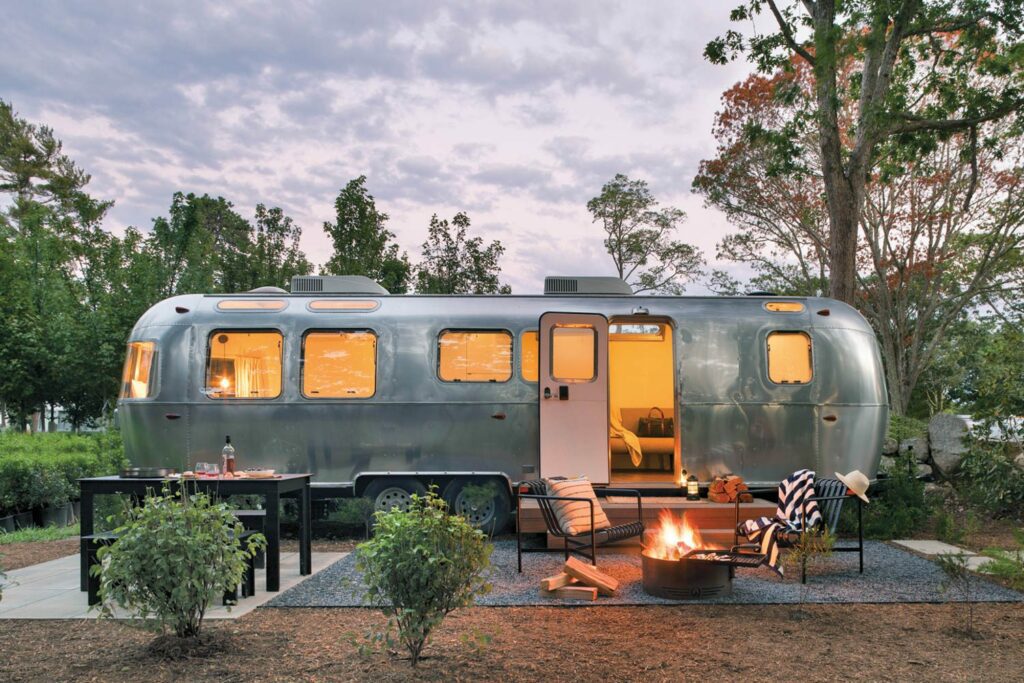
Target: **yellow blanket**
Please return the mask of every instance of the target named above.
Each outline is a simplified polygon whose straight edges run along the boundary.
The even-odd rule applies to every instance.
[[[609,416],[610,432],[610,436],[622,438],[630,455],[631,460],[634,467],[639,467],[642,462],[643,456],[639,439],[635,434],[624,427],[621,421],[620,411],[617,409],[612,409]]]

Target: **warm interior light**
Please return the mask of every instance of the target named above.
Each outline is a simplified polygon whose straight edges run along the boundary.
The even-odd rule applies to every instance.
[[[225,390],[229,388],[230,384],[229,380],[226,376],[221,378],[220,383],[219,383],[221,388]]]
[[[802,312],[805,307],[803,303],[797,302],[769,302],[765,304],[765,309],[771,312]]]

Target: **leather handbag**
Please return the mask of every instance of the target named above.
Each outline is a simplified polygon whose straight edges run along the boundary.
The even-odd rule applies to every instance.
[[[674,432],[673,417],[666,418],[663,411],[657,407],[652,407],[646,418],[641,417],[638,422],[637,437],[659,438],[674,437]]]

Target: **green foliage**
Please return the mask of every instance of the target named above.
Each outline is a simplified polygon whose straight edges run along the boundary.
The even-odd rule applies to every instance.
[[[704,263],[703,255],[698,248],[674,239],[679,226],[685,221],[685,213],[673,207],[658,208],[658,203],[644,181],[630,179],[622,174],[618,174],[603,186],[600,194],[588,201],[587,207],[593,217],[593,222],[600,223],[605,233],[604,244],[614,263],[619,277],[631,285],[635,293],[681,294],[685,289],[685,284],[699,277]]]
[[[972,511],[967,512],[963,524],[959,523],[955,517],[945,509],[941,509],[935,514],[936,536],[942,541],[953,544],[961,544],[980,530],[980,522],[976,514]]]
[[[26,510],[46,505],[59,505],[78,496],[78,478],[114,474],[125,464],[123,450],[118,432],[80,435],[61,433],[35,434],[1,432],[0,437],[0,511]]]
[[[968,442],[968,450],[961,462],[954,484],[963,495],[972,503],[992,515],[997,517],[1008,516],[1020,517],[1024,512],[1024,471],[1015,465],[1007,444],[979,438],[971,438]]]
[[[887,430],[887,436],[895,441],[899,444],[910,439],[922,437],[927,433],[927,422],[914,418],[891,413]]]
[[[835,545],[835,537],[827,527],[819,529],[801,530],[796,540],[787,550],[783,558],[784,564],[793,569],[801,568],[801,582],[799,594],[800,605],[806,600],[806,585],[802,580],[804,567],[811,566],[831,556]]]
[[[1011,587],[1017,590],[1024,590],[1024,528],[1013,531],[1017,547],[1009,550],[995,548],[985,549],[984,554],[993,560],[981,566],[980,571],[1000,578],[1008,582]]]
[[[910,468],[913,463],[908,454],[897,458],[887,477],[876,487],[872,487],[870,504],[863,505],[863,525],[865,538],[884,540],[907,537],[922,527],[929,518],[933,507],[924,494],[924,484],[912,474]],[[843,508],[840,526],[844,533],[856,533],[856,501],[850,501]]]
[[[213,503],[208,496],[200,493],[171,495],[165,490],[163,495],[147,497],[143,506],[131,509],[126,524],[116,530],[118,541],[97,551],[100,562],[92,569],[100,578],[101,616],[112,619],[115,605],[144,620],[144,625],[162,633],[172,630],[179,638],[195,637],[200,634],[205,613],[210,604],[241,583],[246,567],[246,560],[265,547],[265,539],[257,533],[241,543],[238,539],[246,531],[225,503]]]
[[[341,499],[336,510],[331,515],[332,520],[349,527],[362,527],[364,532],[368,534],[370,525],[373,519],[374,511],[373,501],[362,496],[351,498]]]
[[[358,567],[362,571],[370,601],[389,618],[386,632],[374,634],[374,641],[391,645],[397,643],[392,633],[397,633],[397,639],[409,652],[412,665],[416,666],[431,633],[452,610],[471,605],[475,598],[491,590],[483,577],[492,549],[483,532],[472,528],[463,518],[449,514],[445,502],[431,491],[425,496],[413,495],[411,508],[406,512],[395,509],[375,513],[375,538],[358,546]]]
[[[499,281],[501,270],[499,261],[506,248],[497,239],[484,248],[482,237],[466,238],[471,221],[466,213],[460,211],[450,221],[439,219],[435,213],[431,218],[427,240],[422,244],[422,260],[416,267],[416,293],[433,294],[510,294],[512,289]]]
[[[359,176],[348,183],[340,192],[335,201],[335,222],[325,222],[322,227],[332,242],[334,251],[322,270],[325,275],[363,275],[379,283],[392,294],[403,294],[409,290],[411,267],[407,255],[400,252],[398,244],[394,242],[395,236],[386,226],[389,218],[387,214],[378,210],[374,198],[366,189],[366,176]]]
[[[973,617],[975,577],[968,565],[968,555],[961,552],[954,554],[940,554],[935,557],[936,562],[945,575],[940,587],[943,593],[954,593],[958,595],[966,607],[966,614],[964,631],[969,637],[974,637]]]
[[[26,528],[7,533],[0,531],[0,545],[5,545],[17,543],[42,542],[61,540],[79,536],[80,532],[78,523],[64,527],[51,526],[43,528],[37,527]]]

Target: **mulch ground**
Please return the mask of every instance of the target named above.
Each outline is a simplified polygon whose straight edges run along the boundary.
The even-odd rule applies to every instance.
[[[13,570],[78,553],[79,549],[79,538],[60,539],[62,540],[15,543],[0,545],[0,565],[6,570]]]
[[[212,622],[206,626],[216,648],[204,643],[205,655],[169,662],[147,649],[153,635],[120,623],[85,621],[0,621],[0,681],[251,681],[404,681],[409,679],[447,681],[674,681],[689,678],[732,681],[741,678],[788,680],[902,680],[965,681],[983,677],[991,681],[1020,680],[1024,657],[1019,638],[1024,629],[1024,605],[978,605],[974,619],[981,638],[971,639],[956,630],[964,611],[958,605],[872,605],[806,606],[801,620],[794,606],[741,607],[687,605],[678,607],[528,608],[474,608],[454,613],[440,628],[415,674],[407,661],[385,653],[360,654],[358,639],[384,622],[378,613],[363,609],[261,609],[234,622]],[[480,635],[491,636],[490,644],[475,647],[463,640]]]

